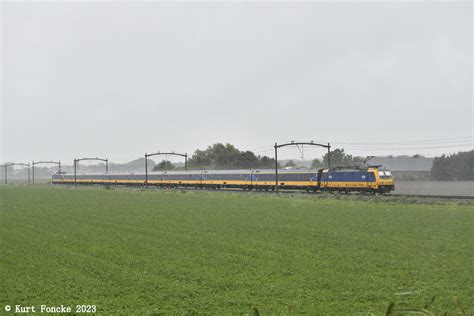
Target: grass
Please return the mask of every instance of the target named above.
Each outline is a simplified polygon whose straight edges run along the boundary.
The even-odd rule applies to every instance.
[[[396,202],[383,203],[368,201],[300,198],[220,193],[147,192],[90,188],[80,189],[43,186],[0,186],[0,308],[7,304],[38,305],[43,304],[58,305],[95,304],[101,314],[197,313],[202,314],[315,314],[384,314],[406,306],[424,308],[436,313],[474,312],[474,206],[447,204],[443,205],[411,204]]]

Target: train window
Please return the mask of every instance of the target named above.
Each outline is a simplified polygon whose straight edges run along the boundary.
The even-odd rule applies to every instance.
[[[378,170],[378,175],[379,173],[380,178],[391,178],[391,172],[387,170]]]

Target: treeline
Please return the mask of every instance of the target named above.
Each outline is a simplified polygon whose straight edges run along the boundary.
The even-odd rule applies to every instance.
[[[330,160],[331,167],[354,166],[359,166],[363,165],[364,157],[353,156],[345,153],[344,149],[336,148],[330,152],[330,157],[327,153],[324,155],[322,160],[316,159],[313,160],[311,167],[313,169],[327,168],[328,164],[328,158],[329,156]]]
[[[274,168],[275,160],[266,156],[255,155],[252,151],[241,151],[231,144],[216,143],[204,150],[196,150],[192,156],[188,159],[188,168],[191,169],[239,169],[262,168],[260,169]],[[158,171],[175,169],[176,171],[183,168],[176,168],[169,160],[164,160],[157,164],[153,170]]]
[[[206,169],[272,169],[276,166],[274,159],[267,156],[259,156],[251,151],[241,151],[231,144],[216,143],[205,150],[196,150],[193,155],[188,161],[188,168],[197,170]],[[333,149],[330,155],[331,167],[348,166],[359,166],[363,164],[364,157],[355,157],[344,152],[344,149]],[[168,160],[163,160],[153,168],[154,171],[177,170],[181,170],[185,167],[178,167]],[[326,153],[321,160],[317,159],[313,160],[311,166],[312,169],[318,169],[327,167],[328,161],[328,154]],[[296,167],[296,165],[291,159],[282,167]]]
[[[443,155],[434,159],[431,171],[431,176],[433,180],[444,180],[448,181],[453,180],[474,180],[474,150],[466,152],[461,152],[447,156],[448,155]]]

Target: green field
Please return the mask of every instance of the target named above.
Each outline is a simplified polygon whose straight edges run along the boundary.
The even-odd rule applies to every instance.
[[[257,309],[261,314],[384,314],[392,301],[397,309],[405,306],[421,308],[435,297],[429,309],[436,313],[447,311],[451,314],[474,311],[474,209],[473,205],[439,204],[413,204],[389,201],[382,202],[245,194],[193,192],[144,192],[129,190],[108,190],[100,188],[69,188],[42,186],[0,186],[0,308],[2,312],[6,304],[43,305],[58,305],[95,304],[101,314],[197,313],[202,314],[251,314]]]

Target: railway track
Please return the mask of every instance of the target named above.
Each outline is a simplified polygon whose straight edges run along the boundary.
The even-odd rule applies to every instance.
[[[362,196],[366,197],[368,196],[379,197],[383,198],[384,197],[416,198],[431,199],[454,200],[474,200],[474,196],[456,195],[440,195],[412,194],[401,194],[397,193],[377,194],[374,195],[361,193],[324,192],[309,192],[297,190],[280,190],[279,195],[299,194],[303,195],[326,196],[353,196],[351,197]],[[255,190],[250,191],[237,188],[222,188],[218,189],[214,188],[202,188],[180,187],[160,187],[150,186],[146,189],[140,186],[133,186],[136,188],[141,188],[145,190],[156,190],[160,191],[165,190],[182,191],[203,192],[228,192],[244,194],[264,194],[275,195],[275,191]],[[104,186],[101,184],[92,184],[92,186]],[[120,187],[128,187],[126,186],[117,186]]]
[[[408,194],[404,194],[386,193],[388,194],[383,194],[371,195],[377,197],[397,197],[414,198],[435,199],[458,200],[474,200],[474,196],[450,195],[426,195]],[[347,194],[339,192],[328,193],[297,191],[293,191],[287,190],[285,191],[279,191],[279,194],[294,194],[315,195],[315,196],[323,194],[325,196],[337,195],[346,196],[351,196],[355,197],[359,195],[366,196],[371,196],[370,194],[356,193],[351,193]],[[244,191],[239,189],[227,189],[215,190],[197,189],[193,189],[199,191],[210,191],[233,192],[248,193],[248,191]],[[261,194],[276,194],[272,191],[251,191],[252,193]]]
[[[437,199],[456,199],[461,200],[459,199],[468,200],[474,200],[474,196],[454,195],[425,195],[407,194],[389,194],[386,196],[392,196],[409,197],[418,198]]]
[[[295,190],[280,190],[278,194],[284,195],[293,194],[312,195],[316,196],[320,195],[329,196],[335,195],[346,196],[352,196],[354,197],[359,195],[364,196],[387,197],[395,197],[416,198],[433,199],[456,200],[474,200],[474,196],[456,195],[431,195],[409,194],[401,194],[395,193],[379,194],[373,195],[361,193],[347,193],[349,194],[338,192],[310,192]],[[253,194],[268,194],[275,195],[275,192],[270,190],[268,191],[262,190],[258,191],[254,190],[250,191],[245,191],[241,189],[233,188],[210,189],[198,188],[161,188],[157,187],[154,189],[163,190],[183,190],[197,192],[232,192],[244,194],[252,193]]]

